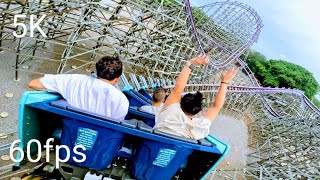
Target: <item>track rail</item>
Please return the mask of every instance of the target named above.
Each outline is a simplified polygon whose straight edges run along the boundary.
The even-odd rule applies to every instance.
[[[316,114],[320,116],[320,110],[306,97],[302,91],[294,89],[276,88],[260,87],[256,87],[236,86],[229,86],[227,90],[227,92],[237,93],[260,94],[263,96],[265,94],[279,93],[292,94],[298,96],[302,101],[302,102],[315,112]],[[188,89],[195,89],[197,88],[201,91],[199,92],[213,93],[217,92],[219,87],[219,85],[207,84],[187,84],[186,87]],[[165,86],[164,88],[170,89],[174,89],[174,85],[170,85],[172,86]],[[274,111],[269,105],[270,109],[266,106],[267,110]]]

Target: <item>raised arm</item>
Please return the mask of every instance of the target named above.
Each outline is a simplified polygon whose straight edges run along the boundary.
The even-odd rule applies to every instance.
[[[213,104],[208,110],[205,114],[204,116],[209,119],[213,122],[218,114],[220,110],[223,106],[225,99],[226,94],[227,86],[230,80],[237,74],[238,70],[237,68],[236,71],[233,67],[232,69],[228,71],[224,71],[221,75],[221,84],[215,98],[215,100]]]
[[[188,61],[180,73],[176,81],[175,87],[167,99],[162,109],[164,109],[172,104],[179,102],[180,102],[181,98],[181,94],[182,94],[186,85],[191,72],[191,68],[190,67],[191,65],[195,66],[199,66],[203,64],[207,64],[209,60],[207,55],[203,54],[201,54],[196,57]]]

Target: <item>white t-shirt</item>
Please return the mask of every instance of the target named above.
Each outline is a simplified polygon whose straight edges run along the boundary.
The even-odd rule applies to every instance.
[[[147,105],[142,106],[138,109],[141,111],[146,112],[150,114],[154,114],[155,115],[159,113],[162,108],[164,104],[162,103],[160,106],[156,107],[157,106]]]
[[[67,102],[72,106],[94,113],[98,114],[118,120],[123,120],[128,112],[129,102],[125,95],[119,90],[115,87],[107,83],[93,77],[85,75],[75,74],[63,74],[55,75],[47,74],[42,78],[40,80],[41,84],[50,92],[55,92],[60,93]]]
[[[211,125],[211,121],[208,119],[204,117],[195,117],[190,120],[185,114],[182,110],[180,106],[180,103],[176,103],[169,106],[163,110],[163,111],[156,115],[155,120],[155,124],[154,129],[167,133],[182,137],[189,138],[197,140],[205,138],[209,133],[209,130]]]

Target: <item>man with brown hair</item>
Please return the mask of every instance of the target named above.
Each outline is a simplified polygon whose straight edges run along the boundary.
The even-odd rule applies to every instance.
[[[140,107],[140,111],[146,112],[151,114],[155,114],[159,113],[162,107],[165,100],[166,94],[165,95],[165,90],[162,88],[157,88],[153,94],[153,99],[152,106],[148,105],[147,105]]]
[[[119,58],[109,57],[102,57],[96,64],[97,74],[98,78],[81,74],[56,74],[58,75],[47,74],[43,77],[30,81],[28,86],[33,89],[59,93],[72,106],[91,112],[119,120],[123,120],[128,111],[129,103],[125,95],[114,86],[120,81],[120,77],[122,74],[122,63]]]

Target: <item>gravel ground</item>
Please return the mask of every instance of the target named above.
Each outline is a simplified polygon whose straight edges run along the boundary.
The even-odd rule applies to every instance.
[[[244,120],[238,120],[227,116],[221,115],[219,115],[216,119],[212,125],[210,129],[210,134],[230,145],[230,149],[224,160],[219,164],[217,168],[227,170],[227,169],[242,168],[246,162],[246,156],[249,152],[249,150],[246,146],[248,142],[248,135],[247,126]]]
[[[1,84],[0,89],[0,112],[7,112],[9,115],[5,118],[0,117],[0,133],[11,134],[7,139],[0,139],[0,144],[4,144],[12,142],[12,140],[17,139],[16,133],[17,131],[18,107],[20,98],[23,92],[27,90],[27,86],[26,86],[30,79],[30,76],[24,73],[20,73],[20,81],[18,82],[14,81],[15,75],[14,67],[15,63],[15,58],[14,54],[6,52],[2,52],[0,55],[0,70],[1,74],[0,83]],[[6,97],[6,93],[12,93],[14,96],[10,98]]]

